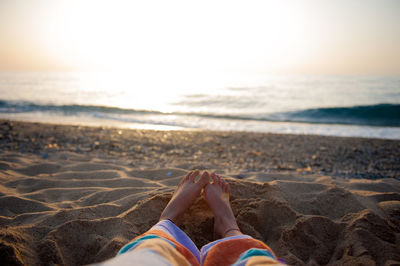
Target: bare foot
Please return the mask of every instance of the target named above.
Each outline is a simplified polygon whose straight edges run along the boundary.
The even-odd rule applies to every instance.
[[[214,237],[215,239],[238,235],[242,234],[238,226],[229,202],[229,191],[230,193],[229,184],[225,180],[214,173],[211,174],[213,182],[206,185],[204,192],[204,197],[214,214]]]
[[[160,221],[168,219],[175,223],[176,225],[180,225],[179,224],[184,212],[193,202],[200,194],[202,189],[206,186],[209,181],[209,176],[208,172],[204,172],[200,178],[196,183],[195,178],[199,175],[200,171],[196,170],[188,173],[180,182],[177,187],[171,199],[161,214]]]

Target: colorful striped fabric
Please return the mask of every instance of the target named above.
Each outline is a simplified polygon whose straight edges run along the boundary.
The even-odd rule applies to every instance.
[[[284,263],[277,258],[272,249],[262,242],[246,235],[235,236],[222,239],[209,243],[199,251],[187,235],[174,224],[170,221],[164,219],[154,226],[147,232],[135,238],[129,243],[122,247],[117,257],[103,263],[105,265],[130,265],[125,263],[129,261],[133,265],[139,261],[143,265],[157,266],[158,265],[189,265],[220,266],[228,265],[241,266],[270,265],[284,265]],[[146,260],[150,263],[145,264]],[[131,258],[125,258],[131,255]]]

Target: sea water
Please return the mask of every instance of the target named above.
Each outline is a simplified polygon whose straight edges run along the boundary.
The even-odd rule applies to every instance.
[[[360,76],[262,75],[238,75],[230,74],[210,76],[199,75],[192,77],[138,76],[128,73],[34,72],[0,72],[0,118],[39,122],[135,128],[160,129],[164,130],[187,129],[264,132],[365,137],[400,139],[400,77]]]

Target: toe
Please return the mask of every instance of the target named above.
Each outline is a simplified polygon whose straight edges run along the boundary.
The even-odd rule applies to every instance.
[[[220,184],[224,192],[224,193],[228,193],[229,189],[229,185],[227,181],[223,178],[220,177]]]
[[[190,171],[184,178],[181,182],[189,179],[193,172],[194,171]]]
[[[224,188],[224,192],[230,194],[230,188],[229,183],[225,182]]]
[[[189,179],[193,182],[194,182],[196,177],[201,173],[199,172],[201,171],[197,170],[193,172],[192,173],[189,177]]]
[[[198,182],[197,183],[202,187],[206,186],[209,182],[209,178],[210,176],[208,172],[206,170],[202,175]]]
[[[211,177],[213,181],[214,184],[215,182],[216,184],[217,180],[215,172],[212,172],[211,175]]]
[[[216,183],[219,185],[221,185],[221,177],[220,176],[216,174],[215,177],[216,175]]]

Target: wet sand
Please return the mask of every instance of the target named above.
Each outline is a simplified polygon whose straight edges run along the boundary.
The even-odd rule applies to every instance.
[[[80,265],[101,261],[114,256],[120,247],[156,223],[162,210],[170,198],[176,184],[191,169],[214,170],[228,180],[231,186],[231,201],[235,215],[243,232],[263,241],[272,247],[279,257],[294,265],[344,265],[395,265],[400,263],[400,141],[372,139],[230,132],[177,131],[124,130],[118,129],[53,125],[7,121],[0,121],[0,248],[3,261],[7,264],[46,265],[53,264]],[[183,228],[199,247],[212,240],[213,216],[204,200],[199,198],[186,214]]]

